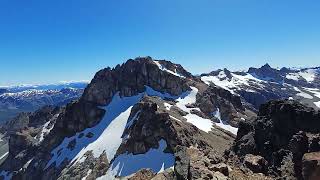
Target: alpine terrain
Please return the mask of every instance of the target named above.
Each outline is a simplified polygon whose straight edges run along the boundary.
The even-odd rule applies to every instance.
[[[83,92],[78,89],[63,88],[57,91],[47,90],[25,90],[12,93],[10,89],[3,89],[0,96],[1,108],[21,107],[25,104],[39,102],[34,99],[42,99],[41,108],[30,113],[22,113],[1,126],[2,137],[8,139],[9,152],[1,149],[4,153],[0,159],[0,179],[41,179],[45,180],[66,179],[108,179],[150,180],[211,179],[217,180],[294,179],[317,180],[320,176],[320,68],[289,69],[291,68],[274,69],[267,64],[259,68],[251,68],[246,72],[232,72],[226,69],[214,71],[197,76],[191,74],[180,65],[164,60],[156,60],[149,57],[139,57],[112,68],[106,68],[98,71]]]
[[[0,122],[4,122],[10,119],[15,117],[19,113],[24,112],[35,111],[43,106],[48,105],[60,106],[65,105],[71,101],[79,98],[87,84],[87,82],[71,82],[69,83],[63,83],[44,85],[28,85],[18,86],[0,87]]]

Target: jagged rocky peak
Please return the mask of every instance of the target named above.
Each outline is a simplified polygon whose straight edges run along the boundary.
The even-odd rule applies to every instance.
[[[200,76],[209,76],[207,75],[212,76],[216,76],[220,79],[222,80],[227,79],[231,79],[232,77],[231,73],[228,69],[224,68],[225,69],[219,69],[211,72],[207,74],[203,74]]]
[[[46,106],[33,113],[21,113],[15,118],[5,124],[1,126],[1,131],[4,135],[3,139],[8,140],[9,151],[5,163],[1,164],[1,168],[18,170],[23,166],[22,161],[23,163],[24,158],[31,157],[37,152],[33,151],[42,144],[41,143],[44,139],[49,133],[53,127],[59,114],[64,110],[63,108],[50,106]],[[19,156],[19,160],[15,160],[16,156]]]
[[[309,157],[308,153],[315,153],[311,156],[315,160],[320,158],[319,154],[320,148],[319,142],[320,136],[320,113],[312,108],[303,105],[295,101],[289,100],[275,100],[262,105],[259,111],[257,119],[253,121],[240,122],[237,137],[232,150],[242,165],[257,173],[263,173],[273,177],[289,179],[309,179],[313,173],[319,173],[319,164],[317,165],[308,166],[308,158],[304,158],[303,162],[302,157]],[[309,163],[313,163],[311,161],[309,158]]]
[[[135,59],[130,59],[122,65],[118,65],[114,68],[108,67],[97,72],[89,85],[88,85],[79,101],[74,102],[67,105],[65,114],[63,114],[64,117],[57,120],[57,128],[61,129],[61,131],[71,134],[81,131],[88,127],[92,127],[100,121],[106,111],[96,106],[98,105],[108,105],[118,92],[120,97],[126,97],[133,96],[146,91],[146,86],[147,86],[159,92],[166,93],[173,95],[179,95],[189,90],[188,80],[193,76],[185,70],[181,65],[174,64],[169,61],[159,60],[155,60],[150,57],[140,57]]]
[[[250,67],[248,71],[248,73],[259,79],[272,81],[279,82],[283,81],[283,77],[281,75],[280,71],[271,67],[267,62],[266,64],[260,67],[261,68],[256,68]]]
[[[47,105],[41,108],[33,113],[26,113],[24,112],[20,113],[14,118],[1,125],[0,132],[4,134],[9,135],[13,133],[18,132],[29,127],[38,128],[44,124],[58,112],[61,111],[61,108]]]
[[[97,72],[92,81],[85,90],[82,100],[99,104],[104,105],[108,104],[113,96],[114,95],[119,92],[121,96],[132,96],[145,91],[145,86],[149,86],[155,90],[162,92],[166,92],[173,95],[178,95],[190,89],[186,84],[186,79],[193,76],[185,70],[181,65],[174,64],[169,61],[163,61],[154,60],[150,57],[140,57],[135,59],[130,59],[125,63],[121,65],[117,65],[114,69],[106,68]]]

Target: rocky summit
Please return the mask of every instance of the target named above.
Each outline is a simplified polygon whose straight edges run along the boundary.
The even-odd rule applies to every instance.
[[[309,85],[303,87],[279,82],[284,75],[301,75],[307,77],[302,72],[312,72],[308,70],[295,71],[282,69],[276,70],[267,65],[260,68],[252,68],[247,72],[231,72],[227,69],[214,71],[200,76],[192,75],[180,65],[164,60],[156,60],[149,57],[139,57],[112,68],[108,67],[97,72],[82,94],[80,98],[58,107],[45,106],[32,113],[22,113],[12,120],[1,126],[1,132],[8,143],[9,149],[0,160],[0,179],[43,179],[47,180],[66,179],[130,179],[134,180],[145,179],[161,180],[190,179],[228,179],[233,180],[252,179],[315,179],[319,178],[320,124],[320,117],[315,105],[301,105],[302,99],[288,98],[295,93],[305,93],[309,91],[317,95],[317,85],[311,85],[310,79],[297,79]],[[286,95],[275,93],[284,86],[291,87],[292,91],[286,90]]]

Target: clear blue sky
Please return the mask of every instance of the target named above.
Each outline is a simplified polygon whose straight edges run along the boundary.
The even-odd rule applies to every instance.
[[[245,69],[251,66],[259,66],[267,62],[274,66],[312,66],[320,64],[320,0],[187,0],[0,0],[0,85],[6,85],[24,83],[43,83],[67,80],[90,80],[96,71],[107,66],[113,66],[130,58],[149,55],[155,58],[171,60],[184,65],[186,69],[194,73],[204,72],[225,67],[232,69]]]

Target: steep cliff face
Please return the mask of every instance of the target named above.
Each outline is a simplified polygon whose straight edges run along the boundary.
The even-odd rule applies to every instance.
[[[105,105],[110,102],[114,95],[119,92],[121,96],[132,96],[145,91],[145,86],[148,86],[159,92],[165,92],[174,95],[178,95],[190,89],[186,84],[186,78],[190,78],[193,76],[180,66],[167,61],[156,61],[149,57],[146,58],[137,58],[134,60],[129,60],[122,65],[119,65],[112,69],[108,68],[102,70],[97,73],[89,85],[85,90],[82,100],[96,103],[100,105]]]
[[[244,166],[256,172],[261,172],[276,177],[291,179],[309,179],[310,174],[318,172],[317,167],[304,167],[302,160],[303,156],[307,153],[316,152],[320,151],[319,141],[320,125],[320,113],[312,108],[303,105],[295,101],[285,101],[280,100],[276,101],[272,101],[266,104],[262,105],[259,111],[257,119],[251,122],[242,122],[240,123],[237,137],[232,150]],[[307,169],[304,171],[313,173],[302,173],[302,169]],[[317,157],[317,155],[313,155],[312,157]]]

